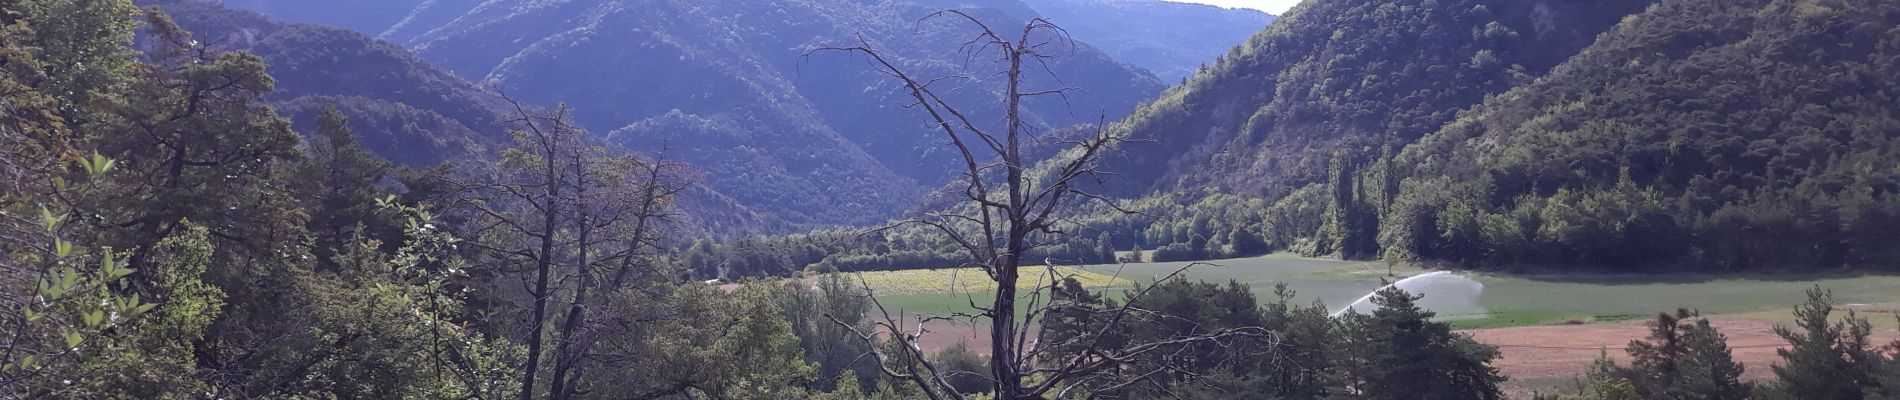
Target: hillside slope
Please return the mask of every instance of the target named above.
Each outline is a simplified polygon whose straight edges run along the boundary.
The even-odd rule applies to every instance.
[[[856,57],[843,54],[806,54],[819,45],[854,44],[858,35],[924,76],[966,76],[965,80],[944,81],[967,99],[989,101],[998,87],[987,60],[959,57],[956,50],[973,34],[968,25],[951,19],[915,20],[937,9],[909,2],[856,3],[831,0],[670,2],[524,3],[497,10],[503,2],[486,4],[416,43],[419,54],[463,74],[535,101],[568,101],[577,106],[578,120],[635,149],[667,152],[707,169],[711,185],[757,208],[783,210],[788,219],[799,222],[863,224],[881,221],[915,200],[924,185],[942,180],[954,161],[890,82]],[[1089,88],[1063,101],[1051,99],[1033,104],[1031,120],[1044,129],[1118,117],[1141,99],[1160,91],[1160,82],[1083,45],[1050,65],[1055,77],[1038,77],[1038,84]],[[1024,19],[987,8],[971,11],[998,26],[1012,26]]]
[[[1597,34],[1652,2],[1644,0],[1553,1],[1479,0],[1407,0],[1391,1],[1313,0],[1301,4],[1182,86],[1174,87],[1114,128],[1131,141],[1122,153],[1108,160],[1108,169],[1122,174],[1120,193],[1131,196],[1158,191],[1199,191],[1210,188],[1225,192],[1274,198],[1323,179],[1333,152],[1345,149],[1376,155],[1382,146],[1402,146],[1450,122],[1458,111],[1541,75],[1593,41]]]
[[[363,144],[384,157],[407,165],[430,165],[473,155],[490,154],[507,140],[499,99],[460,79],[417,58],[401,48],[346,29],[315,25],[278,23],[260,15],[205,2],[189,0],[151,0],[140,4],[161,6],[198,39],[223,50],[247,50],[265,59],[276,84],[270,99],[305,132],[314,127],[314,118],[324,103],[334,103],[347,112],[357,132],[376,132],[366,136]]]
[[[917,200],[923,188],[943,182],[955,161],[891,82],[855,56],[841,53],[807,54],[820,46],[856,44],[860,37],[920,75],[958,78],[939,83],[969,102],[990,102],[1000,87],[990,59],[963,57],[958,49],[975,34],[970,24],[948,18],[918,19],[940,9],[971,4],[930,0],[849,1],[842,0],[708,1],[502,1],[423,1],[387,28],[367,30],[403,42],[420,56],[458,75],[537,104],[569,103],[580,123],[632,149],[668,155],[706,169],[709,184],[752,207],[773,210],[798,224],[862,224],[883,221]],[[1158,93],[1164,85],[1145,70],[1120,63],[1087,44],[1063,47],[1047,73],[1033,79],[1038,86],[1085,88],[1064,99],[1041,99],[1030,105],[1030,120],[1039,131],[1122,117],[1139,101]],[[1013,0],[977,5],[968,12],[1006,33],[1032,16],[1033,10]],[[977,115],[980,121],[1000,120],[1000,116]]]
[[[1144,68],[1169,84],[1183,81],[1233,47],[1267,26],[1274,18],[1271,14],[1249,9],[1227,9],[1214,6],[1156,0],[1025,0],[1028,5],[1066,30],[1077,39],[1092,44],[1118,60]]]
[[[1604,35],[1599,42],[1535,83],[1506,93],[1405,152],[1399,164],[1413,166],[1395,215],[1387,217],[1386,245],[1408,256],[1504,263],[1553,263],[1629,267],[1672,266],[1725,269],[1828,267],[1891,267],[1900,257],[1900,106],[1900,3],[1875,0],[1669,0]]]
[[[512,112],[499,97],[428,63],[400,47],[354,31],[329,26],[278,23],[254,13],[196,0],[151,0],[140,4],[160,6],[198,39],[220,49],[249,51],[265,59],[276,86],[269,98],[280,113],[291,120],[299,132],[313,132],[318,114],[327,106],[335,106],[349,118],[351,126],[367,149],[400,164],[418,167],[491,158],[511,143],[504,120]],[[688,231],[721,236],[759,233],[786,229],[782,222],[739,204],[726,195],[707,188],[695,188],[679,199]]]

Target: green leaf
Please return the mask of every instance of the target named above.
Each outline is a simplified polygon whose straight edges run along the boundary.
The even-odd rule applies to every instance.
[[[95,151],[90,158],[83,158],[79,160],[80,164],[90,175],[95,176],[103,174],[111,170],[115,162],[112,160],[100,154]]]
[[[132,315],[141,315],[151,310],[157,306],[156,302],[151,304],[143,304],[138,306],[133,310]]]
[[[83,340],[83,336],[75,332],[68,332],[64,335],[68,348],[77,347]]]
[[[58,257],[62,258],[70,256],[72,253],[73,248],[72,244],[61,239],[55,238],[55,252]]]
[[[33,309],[28,308],[23,310],[27,321],[31,322],[35,322],[42,318],[44,314],[31,310]]]
[[[59,286],[57,282],[54,281],[50,278],[42,280],[39,290],[40,295],[49,301],[57,299],[61,297],[65,293],[65,289]]]
[[[96,326],[104,321],[105,313],[100,310],[93,310],[85,313],[82,317],[84,323],[89,326]]]
[[[39,209],[44,229],[49,232],[55,231],[66,217],[57,215],[47,208],[42,205]]]
[[[20,368],[25,369],[32,368],[35,363],[36,359],[35,355],[28,355],[24,356],[20,363]]]

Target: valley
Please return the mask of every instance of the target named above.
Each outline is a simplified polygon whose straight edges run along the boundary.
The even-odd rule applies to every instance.
[[[1492,364],[1511,380],[1504,389],[1516,397],[1529,397],[1532,392],[1574,392],[1577,383],[1585,379],[1589,364],[1603,350],[1626,362],[1623,347],[1649,334],[1644,323],[1655,314],[1681,308],[1698,310],[1726,334],[1739,362],[1749,366],[1744,378],[1758,381],[1774,379],[1769,366],[1783,362],[1774,350],[1789,347],[1773,330],[1794,323],[1792,312],[1805,291],[1816,286],[1830,290],[1843,308],[1878,322],[1900,318],[1900,275],[1837,275],[1789,274],[1745,275],[1673,274],[1664,275],[1467,273],[1483,285],[1480,294],[1420,292],[1423,304],[1432,304],[1433,296],[1475,296],[1476,303],[1436,307],[1443,321],[1483,343],[1499,346],[1501,358]],[[1087,286],[1124,299],[1135,284],[1151,285],[1155,279],[1180,271],[1182,279],[1245,284],[1262,305],[1274,301],[1274,286],[1283,282],[1296,293],[1293,303],[1322,302],[1335,311],[1390,282],[1429,271],[1410,265],[1395,266],[1395,276],[1388,277],[1385,263],[1305,258],[1290,254],[1205,261],[1203,265],[1187,262],[1091,265],[1061,268],[1062,274],[1088,273]],[[951,290],[949,270],[937,270],[937,280],[925,280],[912,273],[902,286],[872,285],[882,305],[892,313],[912,316],[967,314],[978,312],[969,304],[987,304],[982,290]],[[982,355],[982,341],[987,339],[984,327],[965,322],[930,322],[924,347],[939,350],[961,343]],[[1872,331],[1875,342],[1900,341],[1900,327],[1882,323]],[[890,272],[865,272],[866,279],[878,281]],[[1112,284],[1102,276],[1128,279],[1128,284]],[[968,280],[980,271],[964,270],[960,278]]]
[[[1900,399],[1900,3],[1888,0],[1307,0],[1263,10],[1150,0],[0,0],[0,399],[46,399],[1051,400],[1055,399],[1676,400]]]

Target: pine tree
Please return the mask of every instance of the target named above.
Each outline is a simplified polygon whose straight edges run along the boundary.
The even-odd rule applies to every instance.
[[[1876,376],[1882,367],[1884,359],[1869,341],[1871,326],[1869,322],[1851,313],[1844,320],[1832,321],[1833,303],[1832,294],[1816,286],[1807,291],[1808,302],[1796,307],[1794,314],[1796,318],[1796,329],[1779,326],[1775,328],[1776,333],[1789,343],[1789,347],[1776,350],[1783,361],[1771,368],[1780,381],[1781,389],[1808,399],[1860,399],[1864,394],[1880,389]]]
[[[333,106],[326,106],[317,119],[317,130],[308,143],[309,157],[303,162],[299,180],[302,184],[295,186],[310,213],[307,229],[316,239],[312,251],[321,266],[334,269],[333,256],[362,229],[367,231],[364,236],[394,245],[400,245],[400,233],[388,218],[379,218],[375,200],[389,194],[377,184],[390,172],[390,163],[376,156],[361,146],[353,134],[346,117]]]
[[[1623,376],[1623,370],[1609,356],[1605,348],[1593,363],[1587,375],[1590,383],[1588,400],[1638,400],[1642,399],[1631,381]]]
[[[140,11],[131,0],[23,0],[0,9],[9,14],[17,12],[21,18],[32,22],[32,29],[21,36],[26,45],[34,48],[45,72],[44,93],[58,98],[65,106],[58,110],[62,117],[75,125],[89,125],[100,118],[94,105],[122,97],[137,68],[136,53],[132,48],[136,21],[128,16],[138,15]]]
[[[1420,298],[1394,286],[1381,290],[1374,295],[1373,303],[1380,307],[1369,314],[1350,312],[1342,318],[1341,329],[1346,342],[1339,347],[1345,354],[1341,356],[1353,387],[1367,399],[1497,399],[1501,397],[1498,386],[1504,379],[1489,363],[1499,355],[1497,349],[1451,331],[1448,324],[1430,321],[1436,314],[1420,307],[1415,302]]]
[[[1739,379],[1745,368],[1733,360],[1724,335],[1711,326],[1708,320],[1689,310],[1678,310],[1675,314],[1661,313],[1651,324],[1651,335],[1646,341],[1632,341],[1627,349],[1634,359],[1631,370],[1636,391],[1652,398],[1746,399],[1753,388]]]
[[[1274,357],[1262,357],[1256,371],[1271,397],[1287,399],[1323,399],[1337,389],[1333,370],[1337,361],[1333,359],[1339,339],[1335,334],[1333,321],[1324,305],[1318,301],[1306,306],[1291,304],[1296,293],[1284,283],[1278,283],[1274,288],[1275,302],[1267,304],[1262,311],[1262,325],[1274,332],[1279,342]]]

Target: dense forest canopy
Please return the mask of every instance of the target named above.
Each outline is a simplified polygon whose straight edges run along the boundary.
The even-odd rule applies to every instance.
[[[1879,1],[1679,1],[1661,4],[1609,31],[1594,45],[1537,82],[1499,96],[1399,156],[1397,164],[1413,169],[1396,201],[1403,215],[1386,217],[1398,229],[1382,244],[1405,256],[1463,260],[1600,265],[1632,269],[1679,266],[1729,270],[1826,267],[1888,268],[1896,265],[1896,212],[1900,212],[1900,168],[1896,168],[1897,91],[1900,10]]]

